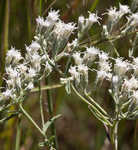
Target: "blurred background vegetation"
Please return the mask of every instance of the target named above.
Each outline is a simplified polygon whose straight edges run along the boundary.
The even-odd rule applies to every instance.
[[[112,6],[117,6],[118,8],[119,3],[131,5],[131,0],[0,0],[0,83],[2,86],[2,76],[4,72],[4,59],[7,51],[12,45],[16,48],[21,50],[24,55],[25,45],[29,45],[33,39],[35,29],[36,25],[35,20],[38,15],[47,16],[47,12],[51,7],[55,9],[59,9],[62,20],[66,22],[72,21],[77,22],[78,16],[83,15],[87,17],[88,11],[98,12],[98,15],[100,15]],[[95,119],[95,118],[89,111],[86,105],[82,102],[74,95],[66,95],[64,87],[60,87],[60,88],[52,90],[54,107],[54,114],[62,113],[62,117],[56,121],[57,136],[59,144],[59,150],[106,150],[111,149],[108,143],[106,134],[105,129],[101,123]],[[119,127],[119,150],[138,150],[138,121],[123,121]],[[41,140],[41,136],[27,120],[23,118],[22,121],[21,144],[21,150],[38,150],[39,148],[37,143]],[[15,150],[15,142],[16,130],[17,118],[13,118],[0,126],[0,150]],[[40,115],[38,105],[39,105],[38,98],[38,92],[31,94],[27,99],[25,103],[25,107],[27,111],[31,114],[39,125]],[[106,90],[108,85],[103,85],[105,86],[101,88],[97,87],[97,92],[95,92],[95,96],[101,105],[112,111],[113,105],[110,97]],[[116,46],[118,47],[120,53],[122,57],[127,57],[128,52],[129,44],[126,39],[122,39],[121,43],[118,42]],[[44,91],[44,101],[45,121],[49,117],[47,112],[47,99]],[[101,34],[98,26],[94,26],[92,30],[92,34]],[[105,43],[96,46],[106,51],[109,47]],[[56,74],[52,76],[52,80],[51,84],[58,83],[58,77]],[[101,23],[105,23],[107,19],[104,19]]]

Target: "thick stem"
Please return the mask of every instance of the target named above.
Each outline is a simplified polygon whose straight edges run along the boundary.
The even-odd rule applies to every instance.
[[[45,134],[35,122],[31,117],[24,109],[22,106],[22,104],[19,104],[19,106],[22,112],[26,117],[36,128],[44,137],[45,139]]]
[[[39,93],[40,107],[40,111],[42,123],[42,127],[44,127],[45,121],[44,123],[44,118],[43,107],[42,96],[41,83],[39,80]]]
[[[50,90],[45,91],[47,92],[47,97],[48,107],[50,118],[54,117],[53,116],[53,104],[52,95]],[[54,146],[56,150],[58,150],[58,144],[57,140],[56,131],[55,125],[53,122],[50,127],[51,128],[51,132],[52,136],[56,137],[54,139]],[[49,78],[48,76],[46,79],[46,84],[48,84],[50,79]]]
[[[39,0],[39,14],[41,17],[42,11],[42,0]]]
[[[113,135],[114,133],[114,149],[117,150],[118,150],[118,127],[119,121],[117,121],[115,122],[114,131]]]
[[[21,117],[19,113],[18,118],[17,127],[16,140],[15,150],[20,150],[20,146],[21,134]]]

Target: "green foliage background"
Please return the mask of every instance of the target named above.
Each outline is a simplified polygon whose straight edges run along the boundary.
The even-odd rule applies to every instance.
[[[0,74],[0,83],[2,86],[2,78],[4,71],[4,60],[7,50],[12,46],[16,47],[16,48],[21,50],[24,55],[25,44],[27,45],[31,43],[34,33],[36,25],[35,18],[40,15],[46,16],[48,8],[60,9],[61,18],[66,22],[72,21],[77,22],[78,16],[82,15],[86,16],[88,11],[97,11],[100,15],[107,9],[111,6],[118,6],[119,0],[5,0],[0,0]],[[60,87],[60,88],[52,90],[53,97],[54,103],[54,114],[61,113],[62,117],[56,121],[56,126],[57,134],[59,145],[59,150],[106,150],[111,149],[108,143],[105,130],[102,124],[97,121],[94,117],[89,111],[86,105],[82,102],[74,95],[66,95],[65,92],[64,87]],[[119,129],[119,150],[138,150],[138,121],[125,121],[120,124]],[[23,118],[22,121],[21,146],[21,150],[39,150],[38,143],[41,138],[38,132],[29,124],[28,120]],[[13,118],[4,124],[0,125],[0,150],[14,150],[15,146],[16,126],[17,118]],[[25,103],[26,110],[31,114],[39,125],[40,115],[38,105],[39,105],[38,98],[38,94],[37,92],[30,95],[27,99]],[[113,110],[113,105],[110,96],[106,93],[107,85],[104,85],[104,88],[98,87],[94,97],[96,97],[100,104],[109,110]],[[125,39],[122,39],[122,43],[117,43],[121,56],[127,57],[127,52],[129,45],[126,40],[125,46],[124,43]],[[47,111],[47,100],[44,91],[44,102],[45,120],[49,118]],[[121,0],[119,1],[123,4],[131,5],[131,0]],[[57,83],[57,78],[59,78],[56,75],[52,76],[52,80],[51,84]],[[95,27],[90,31],[94,34],[100,32],[99,28]],[[105,45],[100,45],[96,46],[107,50],[106,43]],[[103,23],[107,20],[105,20],[101,23]]]

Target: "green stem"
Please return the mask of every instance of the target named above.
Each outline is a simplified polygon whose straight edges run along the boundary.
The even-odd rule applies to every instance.
[[[44,127],[45,121],[44,123],[44,118],[43,107],[42,96],[41,83],[39,80],[39,93],[40,107],[40,111],[42,123],[42,127]]]
[[[53,116],[53,104],[52,95],[50,90],[45,91],[47,92],[47,97],[48,107],[50,118],[50,120]],[[58,150],[58,144],[57,140],[56,131],[55,125],[53,122],[50,127],[51,128],[51,132],[52,136],[56,137],[54,139],[54,146],[56,150]],[[48,85],[49,84],[49,80],[50,80],[48,76],[46,79],[46,84]]]
[[[22,106],[22,104],[19,104],[19,106],[22,112],[26,117],[36,128],[45,138],[45,134],[35,122],[32,118],[25,110]]]
[[[95,102],[92,98],[93,97],[91,97],[86,93],[85,92],[86,97],[88,97],[93,104],[105,115],[108,116],[107,112],[103,109],[102,109],[100,105]]]
[[[18,117],[17,128],[16,141],[15,150],[20,150],[20,146],[21,134],[21,117],[19,113]]]
[[[118,129],[119,121],[115,121],[113,131],[113,142],[114,150],[118,150]]]
[[[93,3],[92,7],[90,9],[91,12],[94,11],[99,2],[99,0],[95,0]]]
[[[72,88],[78,97],[80,97],[81,101],[82,99],[87,105],[88,103],[89,108],[93,113],[97,119],[101,121],[103,123],[104,121],[106,125],[112,126],[112,124],[110,122],[108,117],[103,114],[101,114],[103,113],[99,110],[92,104],[81,95],[80,95],[73,85],[71,83]]]
[[[41,17],[42,11],[42,0],[39,0],[39,14]]]

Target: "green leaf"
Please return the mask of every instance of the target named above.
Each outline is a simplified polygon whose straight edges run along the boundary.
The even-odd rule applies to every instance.
[[[43,128],[43,132],[46,132],[47,130],[54,121],[60,117],[61,117],[61,114],[57,115],[52,118],[45,123]]]

